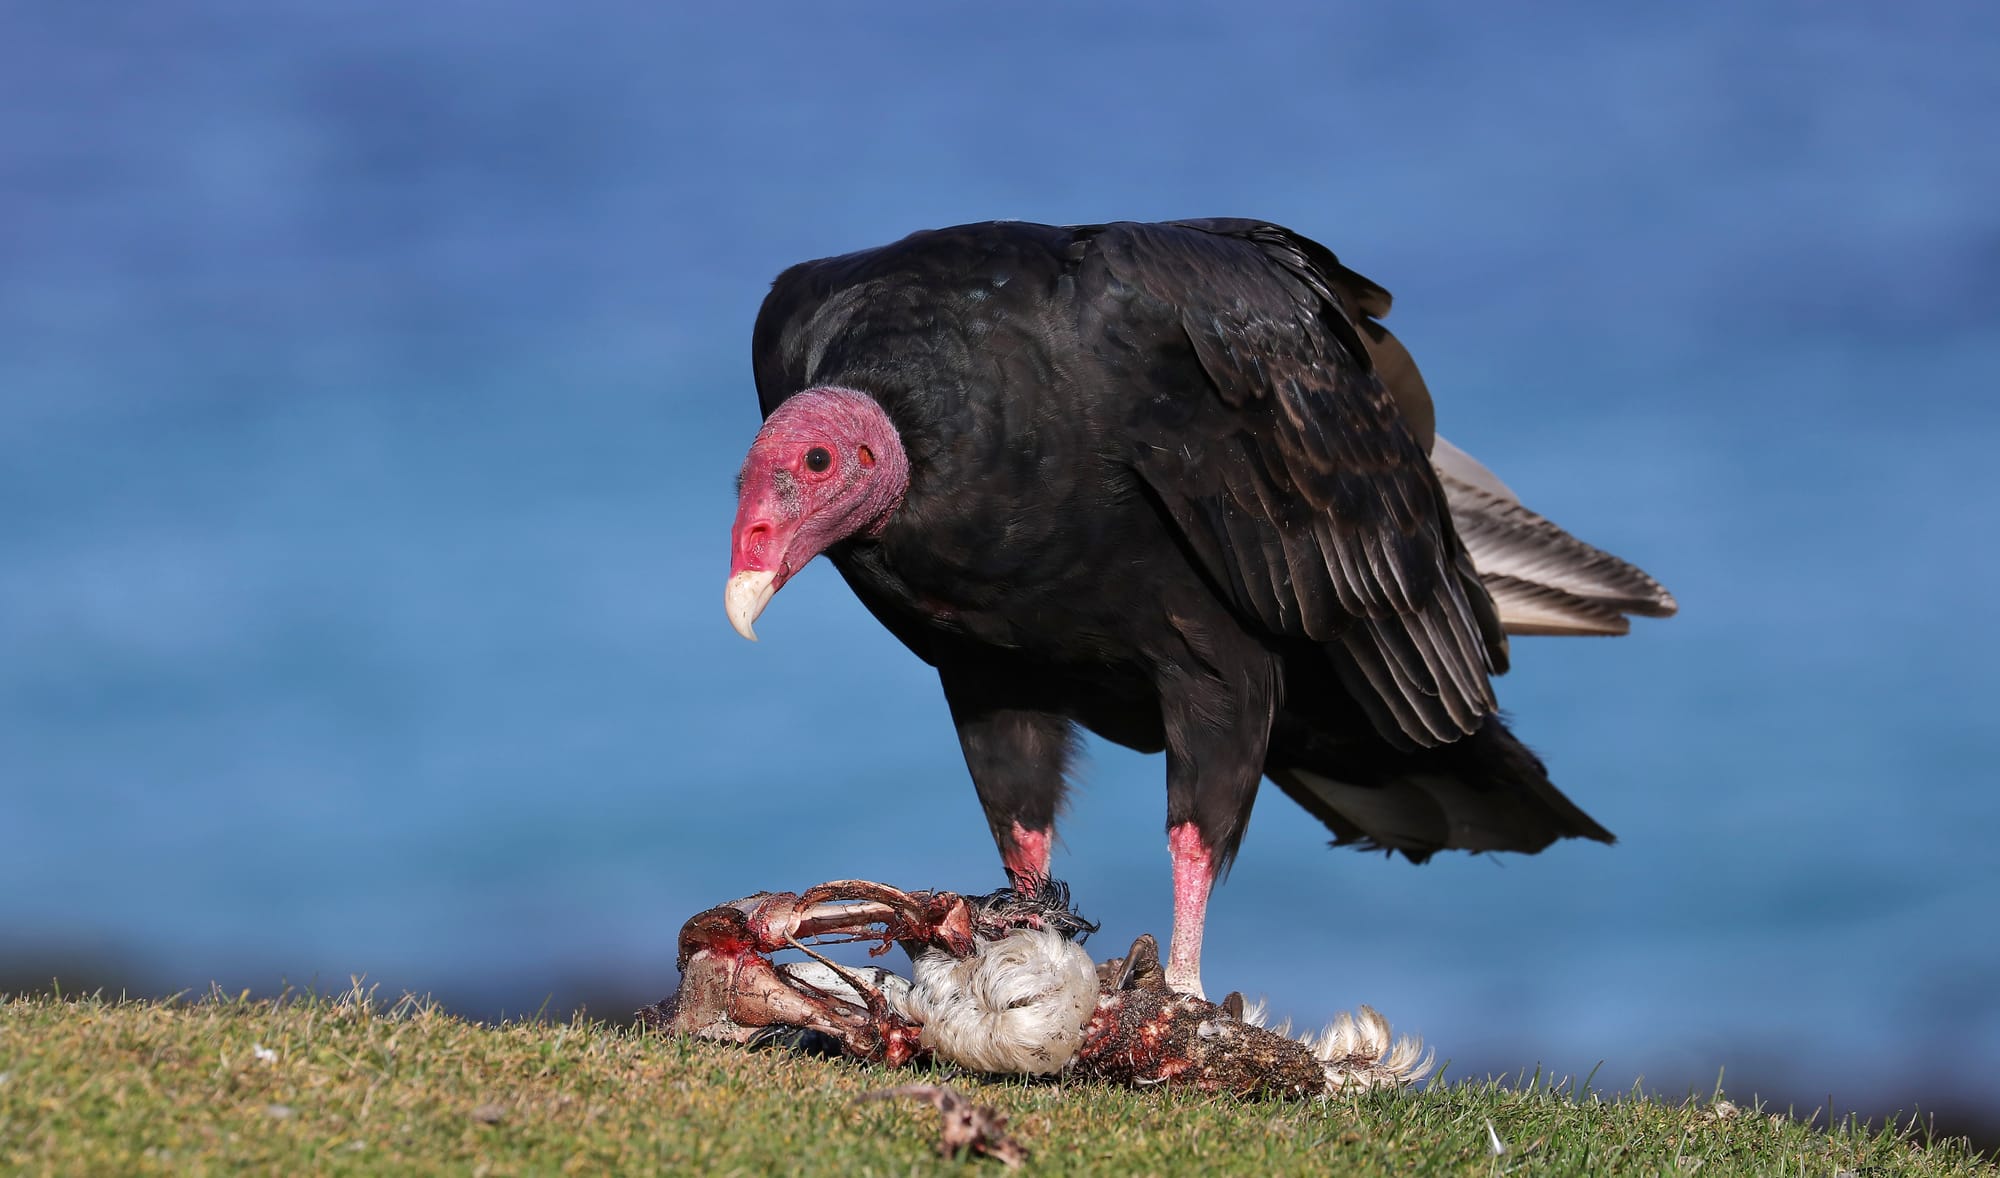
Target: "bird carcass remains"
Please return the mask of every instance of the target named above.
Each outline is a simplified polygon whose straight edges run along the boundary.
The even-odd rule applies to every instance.
[[[747,1045],[796,1030],[823,1033],[848,1057],[897,1065],[928,1056],[986,1073],[1055,1074],[1137,1086],[1164,1084],[1246,1096],[1308,1097],[1348,1090],[1408,1085],[1429,1073],[1433,1059],[1414,1038],[1392,1039],[1385,1019],[1365,1007],[1314,1036],[1291,1038],[1284,1027],[1271,1028],[1234,993],[1220,1005],[1169,988],[1153,937],[1141,936],[1125,956],[1096,965],[1077,941],[1094,928],[1068,909],[1066,889],[1052,882],[980,896],[900,889],[874,882],[845,879],[793,892],[762,893],[706,910],[684,924],[679,942],[680,991],[640,1013],[641,1022],[670,1032]],[[874,956],[900,944],[913,964],[909,979],[880,967],[846,968],[822,956],[813,946],[875,941]],[[806,959],[779,964],[772,956],[791,949]]]

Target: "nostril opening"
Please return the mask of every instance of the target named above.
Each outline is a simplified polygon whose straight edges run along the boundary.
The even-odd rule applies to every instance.
[[[775,535],[773,525],[767,522],[758,522],[746,526],[739,535],[737,543],[737,552],[743,556],[758,561],[765,559],[768,549],[772,547]]]

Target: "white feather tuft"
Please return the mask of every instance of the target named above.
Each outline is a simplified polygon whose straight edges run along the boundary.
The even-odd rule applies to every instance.
[[[1050,1074],[1060,1070],[1076,1054],[1097,1002],[1098,984],[1094,963],[1084,950],[1064,936],[1051,930],[1020,929],[994,941],[981,941],[973,956],[958,960],[936,949],[919,953],[914,963],[915,980],[905,1001],[907,1015],[924,1026],[921,1042],[941,1057],[977,1071],[1000,1073]]]
[[[1436,1053],[1425,1050],[1420,1036],[1393,1037],[1387,1019],[1364,1004],[1356,1015],[1343,1012],[1320,1034],[1302,1039],[1323,1063],[1328,1077],[1329,1091],[1403,1086],[1421,1080],[1433,1070]]]
[[[1291,1022],[1289,1018],[1273,1026],[1268,1024],[1268,1004],[1266,999],[1260,998],[1246,1003],[1241,1018],[1247,1025],[1270,1030],[1282,1036],[1291,1037]]]
[[[1420,1036],[1393,1037],[1387,1019],[1364,1004],[1357,1015],[1342,1011],[1321,1033],[1296,1036],[1321,1062],[1328,1078],[1328,1092],[1402,1086],[1414,1083],[1429,1075],[1435,1064],[1435,1052],[1425,1050]],[[1268,1004],[1260,998],[1245,1005],[1242,1021],[1251,1026],[1266,1027]],[[1290,1020],[1268,1028],[1278,1034],[1290,1035]]]

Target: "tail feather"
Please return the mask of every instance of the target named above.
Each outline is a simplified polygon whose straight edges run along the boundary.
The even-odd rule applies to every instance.
[[[1543,764],[1493,716],[1480,731],[1454,744],[1412,753],[1367,744],[1317,748],[1309,763],[1268,767],[1267,775],[1289,796],[1322,821],[1334,835],[1334,844],[1395,851],[1418,863],[1440,850],[1539,852],[1560,838],[1580,837],[1610,843],[1616,838],[1561,793],[1549,780]]]
[[[1678,611],[1674,597],[1655,579],[1632,564],[1588,544],[1523,505],[1513,491],[1481,463],[1439,436],[1431,454],[1458,532],[1500,614],[1503,627],[1511,634],[1624,634],[1629,627],[1625,615],[1667,617]]]

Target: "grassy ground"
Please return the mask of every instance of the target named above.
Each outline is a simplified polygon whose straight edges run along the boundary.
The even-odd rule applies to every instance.
[[[950,1083],[1004,1112],[1033,1155],[1028,1169],[1069,1174],[1294,1173],[1329,1170],[1421,1174],[1643,1174],[1926,1175],[1997,1174],[1958,1144],[1847,1124],[1825,1132],[1780,1116],[1698,1100],[1682,1105],[1471,1082],[1318,1104],[1253,1103],[1158,1090],[1138,1092],[1056,1083],[988,1082],[944,1072],[921,1077],[837,1061],[666,1040],[592,1023],[477,1026],[409,1000],[385,1009],[359,994],[331,1000],[116,1003],[35,998],[0,1001],[0,1173],[128,1174],[249,1172],[545,1174],[580,1172],[915,1174],[954,1165],[934,1157],[938,1114],[913,1102],[852,1104],[856,1094],[919,1077]]]

